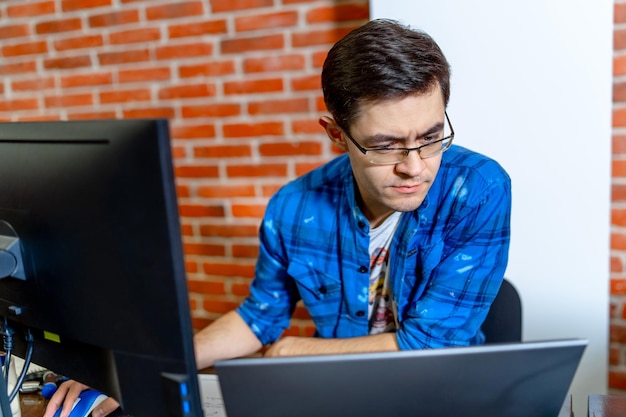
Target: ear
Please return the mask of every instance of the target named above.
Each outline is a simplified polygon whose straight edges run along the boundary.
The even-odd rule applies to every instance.
[[[322,116],[319,120],[319,124],[324,128],[329,138],[333,144],[343,151],[347,151],[347,147],[344,138],[342,130],[331,117],[327,116]]]

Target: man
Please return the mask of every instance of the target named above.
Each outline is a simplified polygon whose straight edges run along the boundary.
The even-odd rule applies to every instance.
[[[260,252],[249,296],[237,310],[226,314],[194,336],[198,368],[210,367],[215,361],[252,354],[265,347],[265,356],[277,356],[403,350],[479,344],[485,340],[480,327],[501,284],[508,256],[511,198],[509,177],[495,161],[451,143],[455,135],[446,111],[450,93],[450,68],[438,45],[427,35],[390,20],[374,20],[348,34],[330,50],[322,72],[322,85],[326,105],[331,115],[319,119],[331,142],[346,153],[283,187],[270,199],[260,230]],[[316,326],[316,337],[282,337],[298,300],[302,300]],[[50,417],[64,398],[69,405],[84,386],[74,383],[60,389],[44,417]],[[104,409],[117,405],[109,401]]]

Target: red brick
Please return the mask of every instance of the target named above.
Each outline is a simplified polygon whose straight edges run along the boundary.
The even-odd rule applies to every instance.
[[[122,10],[119,11],[96,15],[90,16],[88,19],[89,26],[94,28],[107,27],[131,24],[139,22],[139,14],[138,10]]]
[[[613,59],[613,75],[615,76],[622,75],[626,75],[626,56],[622,55],[620,56],[614,56]]]
[[[225,252],[223,245],[213,244],[189,243],[183,244],[185,254],[190,255],[218,256],[224,256]]]
[[[142,62],[150,60],[150,52],[146,49],[139,49],[141,50],[136,50],[117,52],[110,52],[102,53],[98,54],[98,58],[101,65],[114,65],[121,64]]]
[[[112,6],[112,0],[62,0],[62,8],[63,12],[72,11],[108,6]]]
[[[281,34],[259,36],[248,38],[239,38],[223,40],[221,43],[221,50],[223,54],[238,54],[246,52],[255,51],[270,50],[283,49],[285,45],[284,36]]]
[[[329,29],[296,33],[292,35],[292,45],[295,47],[302,47],[318,45],[332,45],[351,31],[354,27],[348,28],[335,28]]]
[[[180,204],[179,207],[181,216],[186,217],[223,217],[225,213],[223,206],[215,205],[217,206],[183,204]]]
[[[55,88],[55,83],[54,78],[50,76],[51,77],[40,77],[33,79],[14,81],[11,82],[11,87],[12,91],[18,92],[23,91],[37,91]]]
[[[308,119],[306,120],[296,120],[292,121],[292,129],[294,133],[302,133],[311,134],[322,133],[323,130],[318,121],[318,119]]]
[[[70,38],[66,39],[56,40],[53,43],[54,47],[57,51],[61,51],[73,49],[90,48],[98,47],[103,45],[104,41],[101,35],[90,35],[88,36],[83,36]]]
[[[610,241],[610,245],[611,249],[616,250],[626,250],[626,234],[614,232],[611,235]]]
[[[257,205],[252,205],[234,204],[231,209],[234,217],[244,217],[255,218],[259,219],[263,218],[266,206],[261,204]]]
[[[54,107],[64,107],[85,106],[89,106],[93,104],[93,95],[90,93],[84,93],[80,94],[68,94],[52,96],[48,96],[44,97],[45,107],[49,108]]]
[[[237,178],[246,177],[285,177],[287,174],[287,165],[278,163],[272,164],[266,163],[268,164],[262,164],[252,165],[248,164],[244,165],[228,165],[226,169],[228,177]]]
[[[611,222],[613,225],[622,226],[626,226],[626,209],[623,209],[613,208],[611,212]]]
[[[100,102],[104,104],[119,103],[123,103],[143,101],[149,101],[151,98],[151,94],[150,90],[146,88],[141,89],[125,90],[120,90],[108,91],[100,92],[99,97]]]
[[[626,23],[626,4],[624,3],[615,3],[614,6],[614,23]]]
[[[613,32],[613,47],[614,51],[618,51],[621,50],[626,49],[626,30],[624,29],[615,29]]]
[[[367,4],[346,4],[342,5],[315,8],[307,12],[306,17],[306,21],[311,24],[318,23],[333,23],[354,20],[363,20],[363,24],[369,17],[369,8]]]
[[[204,84],[182,85],[168,87],[164,87],[159,90],[158,98],[162,100],[172,99],[206,97],[214,96],[216,92],[215,85],[203,83]]]
[[[256,259],[259,254],[259,249],[258,245],[233,245],[232,250],[232,256],[239,258],[251,258]]]
[[[233,310],[238,307],[239,303],[233,301],[213,300],[203,302],[203,308],[208,312],[223,314]]]
[[[0,64],[0,74],[5,76],[13,74],[25,74],[31,72],[37,72],[37,63],[34,61],[26,61],[28,62],[23,62],[8,64]]]
[[[72,69],[91,66],[91,60],[89,56],[79,56],[75,57],[55,58],[48,58],[44,60],[44,69]]]
[[[206,274],[211,275],[218,275],[232,277],[241,277],[252,278],[254,275],[254,269],[255,267],[254,263],[250,262],[246,264],[242,262],[230,263],[207,262],[203,264],[203,269]]]
[[[610,271],[614,273],[620,273],[624,272],[624,265],[622,260],[621,257],[614,256],[610,256]],[[626,280],[624,283],[624,287],[626,290]]]
[[[200,139],[211,138],[215,137],[216,133],[215,129],[215,125],[211,124],[204,124],[200,125],[193,125],[175,126],[171,126],[170,130],[173,138],[180,139]]]
[[[227,12],[238,11],[249,9],[267,7],[273,6],[274,4],[273,0],[210,0],[211,8],[213,13]]]
[[[38,100],[35,98],[30,98],[28,99],[0,100],[0,112],[11,112],[23,110],[34,110],[39,108]]]
[[[48,52],[47,43],[44,41],[33,41],[35,42],[30,42],[13,45],[9,45],[2,47],[2,54],[6,57],[10,57],[26,55],[35,54],[43,54]]]
[[[229,138],[253,137],[266,136],[279,136],[284,134],[283,122],[260,122],[258,123],[253,123],[225,124],[223,128],[224,137]]]
[[[217,225],[204,225],[200,226],[200,235],[206,237],[256,237],[258,233],[258,225],[241,225],[219,224]]]
[[[226,20],[221,19],[219,20],[205,21],[193,23],[188,23],[177,25],[172,25],[168,28],[169,38],[173,39],[185,37],[193,37],[205,35],[214,35],[227,33],[227,24]]]
[[[146,15],[148,20],[154,20],[169,19],[193,16],[201,16],[204,12],[202,1],[188,1],[186,2],[178,1],[170,4],[148,7],[146,9]]]
[[[612,138],[612,149],[613,155],[618,156],[616,155],[625,154],[626,156],[626,135],[614,134]]]
[[[123,118],[163,118],[170,119],[175,117],[175,112],[173,108],[167,107],[149,107],[147,108],[142,108],[136,109],[136,108],[124,110],[123,113]]]
[[[610,284],[610,294],[613,295],[626,295],[626,279],[611,279]]]
[[[228,61],[214,62],[190,65],[181,65],[179,69],[179,74],[181,78],[188,78],[201,76],[206,77],[226,75],[235,73],[235,66],[234,61],[230,60]]]
[[[288,142],[286,143],[264,143],[259,146],[259,152],[262,157],[287,156],[296,156],[303,155],[312,156],[321,155],[322,151],[322,144],[318,142]]]
[[[612,122],[613,127],[626,127],[626,108],[614,108],[613,111],[613,124]]]
[[[31,34],[30,30],[30,26],[26,24],[16,24],[14,25],[3,25],[0,29],[0,39],[6,39],[22,37],[28,36]]]
[[[109,72],[90,72],[92,73],[78,74],[74,74],[61,77],[61,86],[64,88],[83,87],[87,86],[110,85],[113,81],[113,75]]]
[[[271,79],[262,79],[246,81],[242,81],[224,82],[224,92],[226,95],[241,94],[253,94],[275,92],[283,91],[283,82],[282,78],[275,78]]]
[[[148,68],[119,69],[119,83],[125,83],[147,81],[154,81],[167,80],[171,78],[171,70],[167,67],[152,67]]]
[[[625,202],[626,200],[626,185],[620,184],[613,184],[612,187],[611,191],[612,199],[613,202]]]
[[[626,101],[626,82],[614,82],[613,87],[613,101],[616,102],[621,102]]]
[[[253,156],[249,145],[215,145],[213,146],[196,147],[194,150],[194,158],[226,158],[249,157]]]
[[[298,22],[298,13],[295,11],[283,11],[281,12],[269,13],[257,15],[248,15],[235,18],[235,28],[238,32],[259,30],[264,29],[271,29],[291,27],[296,26]]]
[[[140,28],[138,29],[131,29],[110,33],[109,38],[111,44],[114,45],[136,43],[142,43],[146,42],[157,41],[161,39],[160,28]]]
[[[297,99],[293,99],[271,100],[267,100],[255,102],[250,102],[248,105],[248,112],[250,115],[269,114],[282,114],[291,113],[306,112],[310,110],[309,105],[309,100],[306,98],[301,98]]]
[[[187,165],[183,166],[179,166],[175,168],[176,177],[181,178],[215,178],[219,177],[219,171],[217,166],[197,165]]]
[[[626,177],[626,160],[613,160],[612,163],[612,174],[613,178],[620,177]]]
[[[212,117],[218,118],[223,117],[236,116],[241,114],[241,107],[239,104],[231,103],[225,103],[221,104],[214,104],[193,106],[191,105],[183,106],[182,111],[183,118]]]
[[[115,111],[95,111],[93,112],[74,112],[76,113],[69,112],[67,116],[68,120],[75,120],[98,119],[110,119],[117,118]]]
[[[243,63],[243,68],[245,73],[270,72],[276,72],[300,70],[305,69],[306,61],[304,56],[300,54],[290,54],[288,55],[265,56],[261,58],[253,58],[245,59]]]
[[[217,295],[223,295],[227,293],[225,287],[224,282],[209,280],[188,280],[188,290],[193,293],[197,293]]]
[[[21,17],[34,17],[49,14],[55,13],[56,10],[54,1],[50,0],[49,1],[33,2],[31,1],[24,4],[8,5],[7,8],[7,16],[14,18]]]
[[[78,18],[69,18],[71,19],[56,20],[45,22],[40,23],[35,25],[35,32],[39,34],[47,34],[67,32],[81,30],[82,28],[82,21]]]
[[[239,185],[235,184],[223,185],[218,185],[214,184],[209,186],[199,186],[197,192],[199,197],[206,198],[219,198],[242,197],[254,197],[256,194],[254,185],[248,184],[243,184]]]
[[[169,45],[160,47],[156,49],[156,58],[159,60],[165,60],[190,57],[207,56],[211,55],[213,51],[213,45],[209,43],[193,43],[191,44]]]

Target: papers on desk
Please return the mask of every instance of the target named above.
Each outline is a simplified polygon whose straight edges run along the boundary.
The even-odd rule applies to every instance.
[[[226,417],[222,396],[217,375],[213,374],[198,374],[199,379],[200,391],[202,402],[202,406],[205,417]]]

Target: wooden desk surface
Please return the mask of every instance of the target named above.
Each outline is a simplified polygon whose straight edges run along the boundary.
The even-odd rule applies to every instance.
[[[588,400],[588,417],[621,417],[626,416],[626,396],[609,395],[591,394]]]

